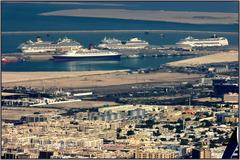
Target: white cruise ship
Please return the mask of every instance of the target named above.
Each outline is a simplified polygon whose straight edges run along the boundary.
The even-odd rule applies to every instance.
[[[183,39],[176,43],[178,45],[188,45],[192,47],[205,47],[222,46],[227,46],[228,44],[228,40],[226,38],[222,37],[216,37],[216,35],[213,36],[213,37],[206,39],[197,39],[190,36],[185,38],[186,39]]]
[[[90,48],[89,49],[83,48],[76,50],[70,50],[64,53],[55,54],[52,56],[54,60],[116,60],[120,59],[121,55],[119,53],[111,51],[106,50],[102,50]]]
[[[98,48],[105,49],[114,49],[112,50],[116,49],[119,50],[124,49],[128,49],[133,50],[146,48],[149,44],[149,43],[143,40],[137,38],[133,38],[127,41],[128,42],[123,42],[117,39],[113,38],[107,38],[105,37],[100,43],[98,46]]]
[[[55,43],[54,43],[50,41],[44,41],[40,38],[37,38],[36,42],[34,42],[30,40],[26,42],[21,44],[18,48],[19,49],[24,53],[39,53],[54,52],[58,50],[72,50],[82,48],[82,45],[79,43],[73,40],[68,38],[60,39]]]

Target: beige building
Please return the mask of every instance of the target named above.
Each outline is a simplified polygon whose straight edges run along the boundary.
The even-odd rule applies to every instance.
[[[227,103],[238,103],[238,101],[239,95],[236,93],[231,93],[227,94],[224,94],[224,102]]]
[[[208,148],[202,148],[200,149],[193,149],[192,152],[192,158],[197,159],[210,159],[211,157],[211,150]]]
[[[142,150],[138,150],[138,148],[134,154],[134,158],[141,159],[166,159],[164,158],[168,159],[172,159],[177,157],[177,153],[175,151],[166,149],[167,150],[161,149],[154,149]]]

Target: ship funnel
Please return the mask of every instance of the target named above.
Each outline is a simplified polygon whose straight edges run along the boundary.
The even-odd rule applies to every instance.
[[[89,48],[89,50],[93,49],[93,44],[89,44],[88,50]]]
[[[217,38],[217,35],[216,34],[212,34],[214,35],[210,38]]]
[[[37,36],[36,39],[37,42],[42,42],[42,40],[40,36]]]

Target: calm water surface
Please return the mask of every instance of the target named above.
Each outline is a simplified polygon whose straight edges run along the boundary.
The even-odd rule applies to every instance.
[[[142,10],[158,10],[181,11],[219,12],[238,13],[237,2],[173,2],[159,2],[149,3],[143,2],[139,3],[131,2],[123,2],[121,3],[108,3],[104,4],[100,3],[58,4],[6,3],[2,3],[2,31],[37,31],[50,30],[54,31],[59,30],[123,30],[155,29],[160,30],[191,30],[221,32],[237,32],[238,26],[237,24],[224,25],[204,25],[186,24],[163,22],[128,20],[101,18],[97,18],[53,16],[41,16],[40,13],[65,9],[75,9],[79,8],[88,9],[119,9]],[[121,61],[113,62],[54,62],[50,61],[28,62],[24,62],[10,63],[2,66],[2,71],[67,71],[90,70],[101,70],[124,69],[132,69],[152,67],[159,67],[161,64],[186,58],[187,57],[158,57],[160,58],[146,57],[148,58],[130,59],[122,59]],[[199,38],[207,38],[211,36],[211,34],[204,33],[165,33],[165,37],[161,38],[160,33],[151,33],[147,35],[143,33],[132,32],[130,33],[89,33],[67,34],[60,34],[40,35],[45,40],[56,41],[58,38],[66,36],[78,41],[86,47],[91,43],[97,45],[105,36],[117,38],[121,40],[127,40],[133,37],[138,37],[147,41],[153,45],[161,45],[174,44],[180,39],[190,35]],[[33,41],[38,34],[32,34],[28,35],[2,35],[2,48],[1,53],[5,54],[14,52],[18,52],[17,47],[19,44],[30,39]],[[238,42],[237,34],[222,34],[218,35],[228,38],[231,46],[236,46]]]
[[[133,69],[133,70],[141,68],[147,68],[158,67],[163,64],[174,61],[179,60],[186,58],[187,57],[146,57],[142,58],[123,58],[119,61],[94,61],[96,62],[90,61],[63,61],[59,62],[53,61],[40,61],[24,62],[10,63],[2,65],[2,69],[5,71],[58,71],[81,71],[102,70],[112,70],[129,69]]]

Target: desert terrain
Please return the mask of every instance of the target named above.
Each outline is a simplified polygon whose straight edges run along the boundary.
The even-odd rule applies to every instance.
[[[149,83],[172,83],[198,80],[203,75],[196,74],[176,73],[160,72],[156,72],[141,74],[131,74],[126,71],[90,71],[86,72],[2,72],[3,82],[3,87],[23,86],[37,88],[91,88],[111,86],[116,86],[132,84]]]
[[[221,52],[214,54],[189,59],[177,61],[168,63],[167,65],[169,66],[176,67],[196,67],[200,65],[216,63],[236,62],[238,61],[238,51],[230,51],[228,52]]]

